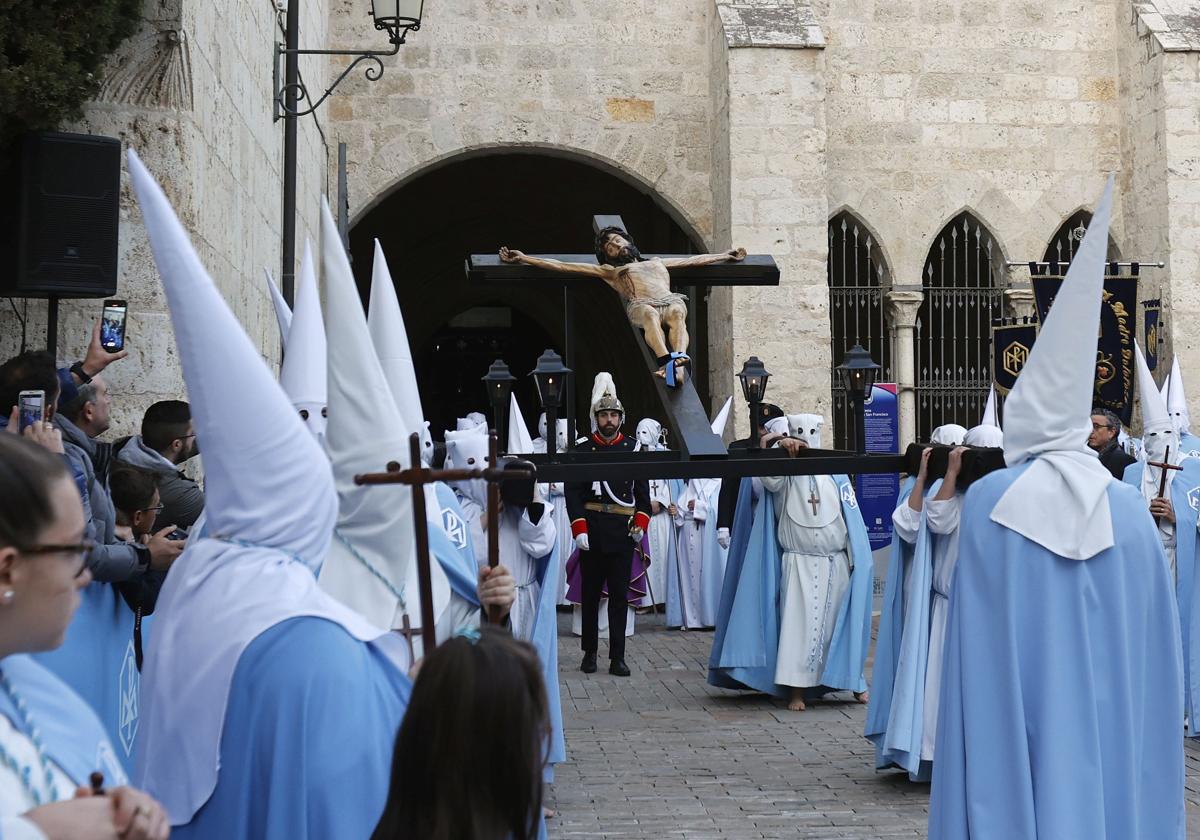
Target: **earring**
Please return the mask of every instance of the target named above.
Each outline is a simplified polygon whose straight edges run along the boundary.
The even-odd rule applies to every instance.
[[[0,596],[5,604],[11,603],[14,597],[14,592],[11,590],[5,590]]]

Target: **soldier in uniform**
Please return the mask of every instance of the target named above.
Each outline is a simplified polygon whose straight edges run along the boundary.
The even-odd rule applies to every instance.
[[[597,667],[599,602],[606,582],[608,593],[610,674],[627,677],[630,672],[623,659],[627,613],[627,593],[635,548],[641,541],[650,521],[650,502],[648,481],[627,481],[571,482],[566,484],[565,496],[576,546],[579,550],[583,589],[582,604],[582,647],[584,654],[581,669],[584,673],[594,673]],[[636,442],[620,433],[625,413],[609,374],[597,374],[592,403],[593,434],[575,446],[576,452],[633,453]]]

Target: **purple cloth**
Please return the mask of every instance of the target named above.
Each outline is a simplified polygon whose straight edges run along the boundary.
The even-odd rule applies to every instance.
[[[647,569],[650,564],[650,553],[647,535],[643,535],[641,542],[635,547],[631,557],[630,582],[627,593],[627,603],[637,605],[647,594],[646,578]],[[566,567],[568,582],[567,599],[574,604],[582,604],[582,569],[580,559],[580,551],[576,548],[569,557]],[[602,590],[602,597],[608,597],[607,583]]]

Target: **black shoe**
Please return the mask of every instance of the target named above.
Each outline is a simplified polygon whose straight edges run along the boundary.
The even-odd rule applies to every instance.
[[[623,659],[613,659],[610,663],[609,673],[615,676],[626,677],[630,676],[631,672]]]
[[[588,674],[596,672],[597,668],[597,657],[595,653],[585,653],[580,668],[581,671]]]

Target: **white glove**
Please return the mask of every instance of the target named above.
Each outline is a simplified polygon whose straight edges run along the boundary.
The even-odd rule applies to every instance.
[[[589,542],[587,533],[582,533],[575,537],[575,546],[581,551],[589,551]]]
[[[730,529],[728,528],[722,527],[717,529],[717,540],[722,549],[728,549],[730,544]]]

